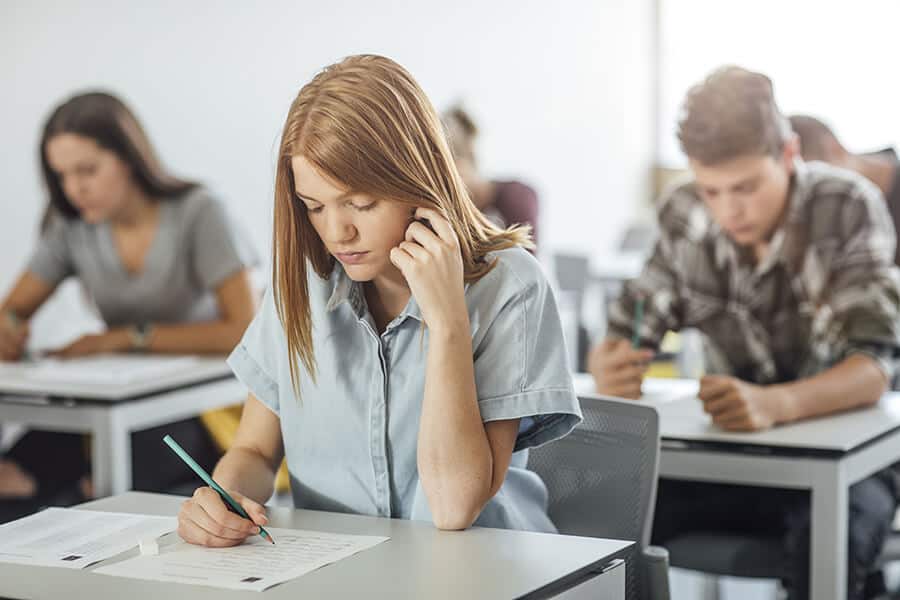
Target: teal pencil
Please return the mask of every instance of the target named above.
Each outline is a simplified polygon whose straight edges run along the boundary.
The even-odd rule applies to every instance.
[[[170,435],[166,435],[163,440],[206,484],[216,491],[227,505],[235,512],[242,517],[252,521],[241,505],[237,502],[216,482],[212,478]],[[274,538],[264,528],[260,526],[260,535],[270,543],[275,544]]]
[[[637,350],[640,346],[640,329],[642,325],[644,309],[644,297],[637,298],[633,320],[632,347]]]

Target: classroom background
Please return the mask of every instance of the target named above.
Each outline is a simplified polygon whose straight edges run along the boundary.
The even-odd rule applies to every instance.
[[[519,179],[534,188],[539,199],[539,260],[551,274],[559,267],[556,256],[584,256],[593,269],[632,272],[651,248],[652,236],[629,245],[627,233],[653,231],[653,202],[664,185],[687,167],[674,134],[680,104],[688,87],[722,64],[735,64],[767,74],[773,81],[782,112],[823,117],[849,149],[863,151],[900,145],[900,86],[889,67],[895,49],[900,4],[891,0],[824,1],[602,0],[556,4],[537,0],[379,1],[294,2],[279,0],[261,3],[205,0],[151,2],[0,0],[0,180],[4,184],[0,222],[0,290],[7,290],[32,251],[45,205],[38,160],[38,132],[51,107],[74,92],[99,88],[119,95],[136,111],[165,162],[179,175],[202,182],[220,195],[269,270],[274,159],[289,100],[318,69],[345,56],[362,52],[388,55],[412,71],[439,111],[461,104],[479,125],[477,152],[482,173],[494,179]],[[70,281],[37,316],[31,329],[41,346],[55,346],[101,325]],[[725,585],[728,598],[769,598],[774,583],[737,581]],[[594,337],[602,325],[602,309],[582,306],[583,335]],[[676,581],[677,597],[700,597],[703,586],[686,574]],[[15,434],[6,428],[0,446]]]

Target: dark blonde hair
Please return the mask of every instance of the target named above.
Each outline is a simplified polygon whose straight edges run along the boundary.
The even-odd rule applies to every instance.
[[[704,164],[713,165],[742,156],[754,154],[777,157],[792,134],[790,126],[776,104],[771,80],[764,75],[734,66],[717,69],[702,82],[689,90],[683,106],[677,134],[682,149],[687,156]]]
[[[493,263],[485,259],[486,253],[516,246],[532,247],[527,228],[498,229],[480,213],[470,200],[452,158],[439,118],[427,97],[409,73],[392,59],[374,55],[357,55],[325,68],[302,88],[290,108],[283,131],[276,170],[273,247],[273,278],[276,307],[286,334],[291,377],[295,390],[299,393],[299,360],[314,380],[316,374],[307,279],[307,263],[320,278],[329,277],[335,263],[309,222],[306,207],[296,200],[291,158],[302,154],[320,173],[354,192],[409,205],[436,209],[448,220],[459,239],[466,283],[477,280],[492,269]]]

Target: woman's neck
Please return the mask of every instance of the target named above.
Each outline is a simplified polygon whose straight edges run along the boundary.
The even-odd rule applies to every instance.
[[[134,186],[133,190],[128,194],[121,207],[109,221],[113,226],[129,228],[137,227],[149,221],[154,219],[158,211],[158,203],[136,186]]]
[[[411,292],[407,283],[401,272],[392,265],[389,272],[378,276],[371,281],[364,284],[364,290],[367,304],[380,332],[384,331],[388,323],[398,316],[409,302]]]

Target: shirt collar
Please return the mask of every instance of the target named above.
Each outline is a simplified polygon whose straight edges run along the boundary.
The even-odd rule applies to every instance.
[[[340,264],[336,264],[330,277],[333,285],[333,291],[326,305],[326,310],[331,313],[342,303],[347,302],[358,316],[362,317],[367,309],[362,284],[354,281],[348,276]],[[410,299],[399,315],[394,319],[393,323],[399,323],[408,317],[421,322],[422,318],[420,309],[414,296],[410,295]]]
[[[326,311],[331,312],[337,309],[339,305],[345,302],[349,304],[354,311],[359,314],[364,306],[362,292],[359,285],[348,276],[340,264],[336,263],[330,277],[333,286],[332,293],[326,305]]]

